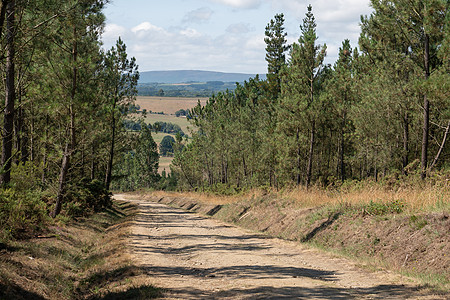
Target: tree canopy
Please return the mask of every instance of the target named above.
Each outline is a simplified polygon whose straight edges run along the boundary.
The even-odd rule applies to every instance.
[[[449,30],[448,1],[440,0],[410,2],[401,0],[389,1],[372,0],[373,14],[361,17],[360,49],[352,47],[349,40],[343,40],[336,63],[332,66],[323,64],[327,45],[317,45],[316,23],[312,7],[308,5],[297,42],[287,46],[283,14],[278,14],[268,23],[265,31],[266,59],[268,66],[268,79],[251,78],[232,92],[223,92],[211,97],[205,106],[199,105],[191,110],[192,122],[199,130],[192,132],[192,139],[183,150],[175,154],[174,169],[179,176],[180,187],[220,189],[224,186],[236,190],[258,187],[279,188],[292,185],[319,185],[324,186],[341,184],[345,181],[419,175],[423,178],[435,171],[448,170],[450,158],[448,143],[450,125],[449,102]],[[289,48],[289,55],[284,55]]]

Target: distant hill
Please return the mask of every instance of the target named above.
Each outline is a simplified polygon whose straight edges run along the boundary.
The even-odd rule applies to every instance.
[[[180,70],[176,71],[154,71],[140,72],[140,77],[139,84],[150,83],[163,83],[174,84],[178,83],[199,82],[219,81],[226,82],[243,82],[251,77],[255,77],[256,74],[231,73],[215,72],[209,71],[189,70]],[[265,79],[266,75],[260,75],[260,79]]]

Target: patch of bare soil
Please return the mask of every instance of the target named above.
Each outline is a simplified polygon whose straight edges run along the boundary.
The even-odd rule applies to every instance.
[[[130,196],[127,200],[138,204],[140,211],[132,227],[131,242],[135,264],[149,277],[152,284],[165,290],[164,299],[401,299],[446,299],[445,295],[436,295],[425,289],[421,289],[418,284],[410,279],[385,271],[372,272],[347,259],[336,257],[308,247],[297,242],[287,241],[248,231],[186,211],[156,202],[173,202],[173,199],[162,199],[154,198],[154,202],[139,200]],[[211,215],[223,213],[221,205],[204,206],[187,199],[181,199],[177,203],[191,210],[197,209]],[[242,219],[250,217],[252,211],[244,206],[235,218]],[[124,195],[116,195],[116,199],[124,199]]]

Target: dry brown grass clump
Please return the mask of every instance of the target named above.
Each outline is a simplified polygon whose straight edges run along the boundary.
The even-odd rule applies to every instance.
[[[326,205],[340,205],[344,204],[357,205],[367,205],[372,202],[388,204],[396,201],[404,205],[404,210],[408,212],[427,211],[441,210],[450,208],[450,186],[442,186],[438,187],[429,185],[425,186],[412,187],[402,188],[394,190],[378,185],[373,185],[362,188],[353,188],[340,190],[326,190],[314,187],[309,189],[304,187],[300,187],[281,193],[282,197],[293,199],[297,203],[301,206],[306,207],[312,207]]]
[[[198,192],[174,192],[158,191],[154,191],[150,192],[144,191],[135,192],[134,194],[138,196],[142,199],[161,198],[165,197],[186,198],[190,198],[205,204],[211,204],[220,205],[234,203],[240,201],[244,199],[255,198],[262,196],[268,192],[259,189],[255,189],[245,193],[229,196]]]
[[[343,186],[339,188],[327,189],[316,187],[307,188],[303,186],[287,189],[282,191],[254,189],[247,192],[229,196],[198,192],[190,192],[140,191],[136,193],[142,198],[165,197],[191,198],[206,204],[228,204],[255,198],[259,198],[266,195],[270,195],[278,199],[289,199],[294,202],[299,207],[307,208],[321,206],[336,206],[340,205],[363,206],[370,204],[371,202],[376,203],[388,204],[394,202],[402,204],[404,212],[419,212],[450,210],[450,181],[440,185],[424,184],[416,186],[411,185],[394,189],[386,187],[385,185],[366,182],[358,185],[353,185]]]

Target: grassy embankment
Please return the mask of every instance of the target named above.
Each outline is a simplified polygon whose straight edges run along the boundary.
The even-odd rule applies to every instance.
[[[354,184],[339,190],[308,189],[300,188],[282,192],[269,192],[255,191],[242,195],[225,197],[194,193],[169,193],[155,192],[147,194],[141,193],[142,197],[212,216],[221,220],[276,237],[302,242],[337,254],[355,258],[363,265],[372,269],[389,269],[417,279],[424,285],[448,293],[450,289],[450,260],[448,256],[450,252],[450,182],[445,179],[436,184],[420,184],[394,188],[375,183]]]
[[[130,222],[137,209],[134,205],[124,202],[114,202],[113,208],[76,221],[60,221],[39,236],[29,239],[12,241],[0,245],[0,299],[149,299],[159,295],[160,291],[149,285],[145,278],[143,270],[133,266],[129,252],[126,245]]]

